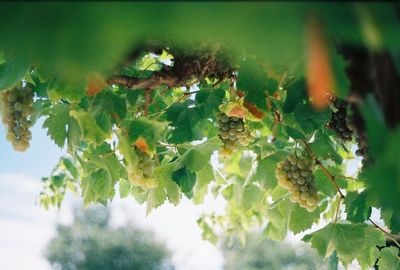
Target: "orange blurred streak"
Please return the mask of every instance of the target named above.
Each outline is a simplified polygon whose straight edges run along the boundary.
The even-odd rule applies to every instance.
[[[325,108],[328,104],[328,97],[329,95],[333,96],[333,92],[334,82],[330,62],[329,53],[326,44],[326,40],[322,32],[322,28],[315,16],[312,16],[308,24],[306,35],[306,46],[307,50],[306,69],[306,73],[308,93],[311,100],[312,105],[317,109]]]
[[[149,149],[147,142],[144,138],[140,137],[135,141],[135,143],[136,147],[142,151],[147,153]]]
[[[87,93],[89,96],[93,96],[95,95],[106,87],[107,85],[106,81],[98,74],[93,74],[89,76],[88,80],[88,84]]]
[[[243,104],[243,106],[247,108],[250,113],[255,117],[259,119],[262,119],[264,117],[264,113],[257,108],[254,104],[246,101],[244,101]],[[237,94],[239,97],[243,97],[245,95],[242,91],[238,90],[237,93]]]

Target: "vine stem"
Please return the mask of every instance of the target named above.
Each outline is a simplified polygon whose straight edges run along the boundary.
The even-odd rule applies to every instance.
[[[151,89],[147,88],[144,93],[145,95],[145,103],[144,116],[146,117],[148,116],[148,112],[149,104],[152,102],[151,97]]]
[[[305,146],[307,151],[312,157],[314,159],[316,163],[319,167],[332,183],[335,187],[337,191],[340,195],[341,199],[344,199],[345,197],[345,196],[340,189],[340,188],[337,183],[334,175],[331,174],[320,161],[320,160],[317,159],[314,153],[306,140],[302,139],[301,141],[303,142]]]
[[[334,221],[334,223],[337,223],[339,213],[340,205],[341,207],[342,197],[339,197],[339,200],[338,205],[336,209]]]
[[[370,221],[375,227],[381,231],[395,243],[398,247],[399,248],[400,248],[400,244],[393,235],[388,232],[378,225],[370,218],[367,220]]]
[[[356,181],[360,181],[360,180],[356,178],[343,175],[334,175],[335,178],[342,178],[351,180]]]

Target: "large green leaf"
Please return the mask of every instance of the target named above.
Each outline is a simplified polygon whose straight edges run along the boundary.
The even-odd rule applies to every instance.
[[[389,248],[385,248],[380,251],[380,257],[378,263],[379,269],[386,270],[399,270],[400,268],[400,258],[398,255],[399,250],[395,247],[387,247]]]
[[[190,171],[185,167],[175,170],[172,174],[172,178],[179,186],[181,190],[188,198],[192,198],[193,194],[193,188],[195,184],[196,180],[196,174]]]
[[[102,143],[107,139],[108,135],[108,134],[103,131],[97,124],[95,120],[91,116],[88,112],[73,110],[69,112],[69,115],[73,117],[78,123],[83,134],[84,139],[93,144],[98,145]]]
[[[376,230],[365,224],[353,224],[331,223],[323,228],[313,233],[306,235],[303,240],[311,243],[312,247],[317,249],[319,254],[325,257],[329,257],[335,251],[342,262],[345,266],[352,262],[354,259],[358,259],[363,266],[370,266],[374,263],[378,253],[376,246],[384,244],[384,236],[382,232]]]
[[[70,109],[69,105],[63,104],[55,104],[49,113],[49,117],[45,120],[43,124],[43,128],[47,128],[48,129],[47,133],[50,137],[58,146],[62,148],[68,135],[68,125],[72,117],[69,115]]]
[[[357,193],[359,192],[349,192],[346,196],[346,198],[344,202],[346,206],[347,220],[357,223],[363,222],[369,218],[372,212],[372,208],[367,204],[367,194],[365,191],[359,194]]]

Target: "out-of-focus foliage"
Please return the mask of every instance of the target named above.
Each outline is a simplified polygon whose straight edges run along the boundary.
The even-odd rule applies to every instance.
[[[110,211],[103,207],[93,207],[86,210],[76,210],[74,213],[74,222],[70,225],[57,225],[57,234],[48,245],[45,252],[46,257],[54,269],[61,270],[108,270],[112,269],[119,270],[126,270],[130,269],[141,270],[173,270],[174,268],[170,262],[170,254],[164,244],[155,239],[151,232],[136,228],[131,225],[115,228],[110,225]]]
[[[310,270],[319,270],[328,269],[328,264],[321,259],[314,250],[303,244],[300,244],[296,246],[286,243],[278,243],[274,241],[266,239],[262,239],[262,235],[258,233],[252,233],[247,236],[246,244],[242,246],[239,239],[235,239],[230,243],[227,239],[223,244],[222,248],[225,260],[224,270],[240,270],[244,269],[249,270],[256,270],[267,269],[274,270],[287,269]]]
[[[398,34],[399,23],[394,10],[389,3],[377,4],[313,3],[180,3],[119,3],[101,2],[99,3],[2,3],[0,11],[0,31],[2,35],[1,50],[12,51],[18,55],[22,54],[35,63],[40,63],[44,74],[51,75],[55,73],[65,79],[82,80],[91,71],[109,72],[132,50],[146,39],[163,38],[182,45],[193,40],[219,42],[232,50],[245,50],[247,56],[255,55],[273,66],[287,66],[296,71],[303,72],[305,35],[308,17],[315,14],[326,28],[327,36],[356,44],[366,43],[376,48],[384,46],[395,50],[400,38]]]

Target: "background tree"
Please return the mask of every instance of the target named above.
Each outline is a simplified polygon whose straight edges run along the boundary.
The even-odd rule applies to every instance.
[[[131,225],[116,228],[110,227],[110,212],[107,208],[101,207],[93,207],[86,210],[75,210],[74,215],[74,222],[70,225],[57,225],[57,235],[51,240],[46,249],[45,254],[46,257],[54,269],[63,270],[108,270],[112,269],[119,270],[172,270],[174,268],[170,261],[170,253],[164,244],[156,239],[152,232],[136,228]]]
[[[222,248],[225,261],[224,270],[260,270],[264,269],[275,270],[285,269],[308,270],[319,270],[328,269],[328,267],[318,255],[316,252],[305,245],[301,244],[294,247],[287,243],[280,243],[267,239],[262,239],[262,235],[259,233],[253,232],[246,237],[246,243],[243,247],[238,238],[233,239],[233,243],[226,239],[223,243]]]

